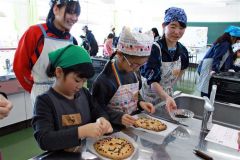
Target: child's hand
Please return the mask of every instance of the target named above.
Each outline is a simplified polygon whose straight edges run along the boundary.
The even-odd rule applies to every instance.
[[[78,137],[81,138],[89,137],[94,138],[101,136],[104,134],[103,131],[102,126],[101,128],[101,124],[96,122],[97,123],[89,123],[85,125],[78,127]]]
[[[109,121],[102,117],[101,117],[97,119],[97,123],[99,123],[101,128],[102,128],[102,129],[104,133],[105,135],[105,133],[109,133],[113,132],[113,129]]]
[[[0,119],[2,119],[6,117],[7,117],[11,110],[13,106],[12,103],[3,96],[0,94]]]
[[[140,104],[141,108],[145,110],[149,113],[151,113],[151,114],[155,112],[155,107],[153,106],[154,105],[148,102],[141,101]]]
[[[135,118],[128,114],[124,114],[122,117],[122,124],[126,126],[129,126],[134,124],[136,120]]]

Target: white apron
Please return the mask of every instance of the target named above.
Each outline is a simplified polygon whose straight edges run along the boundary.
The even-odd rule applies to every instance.
[[[121,81],[119,77],[118,72],[115,65],[115,62],[112,62],[112,68],[114,72],[116,80],[117,80],[119,86],[118,89],[114,95],[111,99],[108,105],[108,107],[109,107],[115,110],[123,112],[129,114],[137,110],[137,106],[139,89],[139,82],[135,73],[134,73],[137,80],[137,83],[128,84],[124,85],[121,84]]]
[[[43,93],[49,89],[51,87],[55,80],[55,78],[49,78],[46,74],[46,70],[49,63],[48,53],[55,50],[66,46],[70,44],[73,44],[73,37],[67,40],[63,39],[59,39],[51,37],[48,37],[48,36],[45,30],[41,24],[39,26],[44,36],[44,45],[41,53],[37,61],[34,65],[31,72],[32,74],[34,83],[31,92],[31,98],[33,106],[34,106],[35,100],[37,96]]]
[[[207,58],[203,60],[201,69],[199,79],[197,86],[197,90],[206,94],[208,94],[209,83],[210,81],[211,76],[210,73],[212,70],[212,68],[213,58]],[[219,67],[221,68],[225,62],[229,55],[229,51],[222,57],[222,61],[221,59]]]
[[[177,80],[180,74],[181,68],[181,56],[177,61],[169,62],[163,62],[162,59],[162,55],[160,46],[156,43],[153,43],[159,48],[160,52],[161,60],[161,65],[160,69],[161,73],[161,79],[159,83],[163,88],[163,89],[168,95],[172,96],[173,94],[173,87]],[[154,105],[158,104],[159,103],[162,101],[158,94],[150,87],[152,86],[147,84],[147,79],[143,77],[142,78],[142,87],[141,92],[142,96],[145,101],[150,102]]]

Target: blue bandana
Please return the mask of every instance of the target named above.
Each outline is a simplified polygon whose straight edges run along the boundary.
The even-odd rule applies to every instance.
[[[225,31],[225,33],[228,33],[232,36],[236,37],[240,37],[240,27],[236,26],[229,26]]]
[[[169,23],[175,21],[181,22],[185,24],[186,26],[187,24],[187,17],[185,11],[183,9],[175,7],[171,7],[169,8],[165,11],[165,13],[164,22],[167,23]]]

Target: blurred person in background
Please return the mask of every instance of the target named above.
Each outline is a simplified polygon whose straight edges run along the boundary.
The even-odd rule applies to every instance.
[[[111,57],[111,56],[113,53],[113,40],[114,36],[111,32],[107,37],[107,38],[104,43],[103,54],[105,57]]]
[[[159,39],[161,38],[157,29],[158,28],[152,28],[151,30],[153,34],[154,38],[154,42],[155,41],[161,40]]]
[[[166,101],[166,108],[169,112],[177,108],[176,104],[173,98],[173,86],[182,75],[189,64],[189,58],[187,49],[182,45],[179,41],[184,34],[187,26],[187,16],[184,10],[180,8],[174,7],[169,7],[165,12],[164,21],[162,25],[163,29],[163,34],[162,38],[155,42],[152,47],[151,54],[147,62],[141,69],[141,73],[144,78],[143,79],[142,95],[145,100],[154,104],[155,105],[159,103],[164,100]]]
[[[87,39],[89,46],[89,50],[90,56],[96,56],[98,52],[98,44],[96,40],[94,35],[93,35],[92,31],[88,29],[88,26],[83,26],[82,30],[84,31],[86,39]]]
[[[201,97],[205,96],[209,97],[210,96],[209,89],[209,84],[211,76],[215,73],[224,72],[226,72],[230,70],[228,69],[232,69],[234,60],[233,61],[234,55],[233,49],[232,45],[238,41],[236,40],[240,40],[240,27],[234,26],[229,26],[221,36],[216,39],[218,40],[216,40],[208,51],[199,65],[197,70],[200,76],[199,81],[197,85],[197,89],[201,92]]]
[[[88,42],[85,36],[81,35],[80,37],[82,41],[81,45],[79,45],[88,51],[89,51],[90,47]]]
[[[80,5],[78,0],[50,0],[50,9],[46,21],[47,23],[30,26],[20,39],[15,55],[13,65],[13,69],[15,73],[16,77],[25,90],[31,93],[32,104],[34,104],[36,96],[37,96],[48,90],[53,83],[56,78],[51,78],[47,77],[46,73],[46,69],[49,61],[48,57],[48,53],[56,49],[61,48],[70,44],[77,44],[76,39],[70,34],[70,30],[77,21],[80,14]]]

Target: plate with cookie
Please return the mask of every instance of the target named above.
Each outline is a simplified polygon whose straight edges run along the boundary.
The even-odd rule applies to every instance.
[[[102,159],[107,160],[120,160],[124,159],[128,160],[132,159],[136,152],[138,147],[137,143],[130,137],[122,132],[117,132],[115,133],[114,133],[109,136],[103,136],[99,138],[87,138],[87,146],[90,151]]]
[[[154,134],[156,134],[161,135],[165,137],[166,136],[178,127],[178,125],[167,122],[168,121],[161,120],[151,116],[144,113],[142,113],[140,114],[134,115],[134,118],[136,118],[136,122],[135,123],[132,127],[135,129],[140,130]]]

